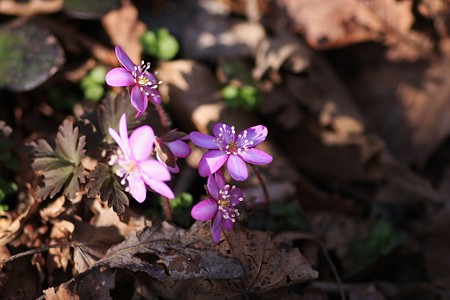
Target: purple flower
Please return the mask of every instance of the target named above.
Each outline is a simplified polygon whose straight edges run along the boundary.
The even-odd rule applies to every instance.
[[[111,86],[119,86],[117,87],[127,86],[131,88],[131,102],[138,112],[136,116],[137,117],[145,111],[147,107],[149,98],[155,105],[159,105],[161,102],[160,96],[157,89],[159,83],[154,75],[147,70],[150,68],[150,63],[145,64],[143,60],[140,66],[135,65],[119,45],[115,47],[116,56],[123,67],[113,69],[108,72],[105,79],[107,84]]]
[[[109,164],[117,167],[116,175],[123,178],[121,182],[124,186],[128,180],[128,185],[127,189],[136,200],[141,203],[146,199],[146,185],[148,185],[152,190],[165,197],[170,198],[174,198],[173,191],[163,182],[171,179],[170,173],[162,163],[150,157],[153,149],[153,145],[155,137],[153,129],[149,126],[145,125],[138,128],[128,137],[126,118],[124,113],[120,120],[119,129],[120,135],[110,127],[109,132],[120,148],[116,150],[116,154],[111,156]]]
[[[232,231],[236,218],[240,215],[238,209],[236,208],[243,200],[243,193],[241,189],[226,184],[222,170],[218,170],[215,174],[208,176],[207,191],[210,198],[201,201],[194,206],[191,211],[191,214],[193,218],[199,221],[205,221],[212,220],[212,224],[211,231],[214,242],[219,243],[221,235],[222,226],[228,231]]]
[[[169,171],[175,174],[180,172],[180,170],[176,162],[177,158],[185,158],[189,156],[191,152],[190,148],[183,140],[188,139],[188,134],[179,131],[173,130],[166,133],[160,137],[156,137],[155,142],[156,158],[160,161],[165,164]]]
[[[263,142],[268,134],[268,130],[265,126],[259,125],[251,127],[243,131],[236,135],[234,126],[230,126],[222,123],[217,123],[213,129],[215,137],[197,132],[191,132],[190,137],[191,141],[198,146],[204,148],[211,150],[204,154],[199,163],[199,174],[204,177],[211,175],[219,169],[226,163],[227,168],[229,173],[232,178],[238,181],[246,180],[248,176],[248,171],[245,162],[257,165],[264,165],[272,162],[272,156],[261,150],[253,148]]]

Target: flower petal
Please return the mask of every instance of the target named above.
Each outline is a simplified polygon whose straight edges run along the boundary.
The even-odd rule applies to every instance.
[[[137,174],[131,174],[128,176],[129,188],[130,192],[133,197],[134,198],[140,203],[142,203],[146,198],[146,192],[145,184],[141,177]]]
[[[223,188],[226,184],[226,182],[222,169],[220,169],[215,172],[215,180],[219,189]]]
[[[207,149],[219,149],[217,144],[214,141],[216,138],[212,136],[198,132],[190,132],[189,136],[192,142],[199,147]]]
[[[261,125],[257,125],[240,132],[237,138],[237,142],[239,147],[245,146],[252,147],[253,147],[263,142],[266,138],[268,133],[268,129],[265,126]]]
[[[134,158],[139,161],[143,161],[148,159],[153,150],[153,144],[155,137],[153,129],[149,125],[139,126],[136,130],[134,130],[129,139],[130,147]]]
[[[228,143],[232,141],[236,141],[236,136],[234,126],[230,126],[226,124],[222,123],[218,123],[214,126],[213,131],[215,136],[218,137],[222,137],[225,142]]]
[[[222,223],[224,227],[227,231],[232,231],[234,226],[234,222],[233,222],[229,219],[223,219]]]
[[[128,136],[128,132],[126,120],[126,115],[127,114],[123,113],[119,122],[119,130],[120,138],[122,142],[121,150],[128,156],[131,156],[131,152],[129,142]]]
[[[230,155],[230,156],[227,163],[227,168],[229,173],[232,178],[238,181],[243,181],[247,179],[248,177],[248,170],[246,165],[242,158],[237,155]]]
[[[220,187],[218,186],[216,181],[214,175],[209,175],[208,178],[207,182],[207,186],[206,186],[208,194],[214,199],[218,200],[219,198],[219,191]]]
[[[241,201],[243,198],[243,191],[239,188],[233,188],[230,192],[230,204],[237,206],[238,205],[243,201]]]
[[[217,171],[220,167],[222,167],[228,158],[229,155],[224,152],[225,151],[219,150],[210,150],[203,155],[199,163],[198,170],[199,170],[199,174],[203,177],[209,176],[210,175]]]
[[[138,86],[137,85],[133,87],[131,93],[131,101],[132,105],[136,108],[139,114],[144,112],[147,108],[148,103],[148,99],[146,95],[142,92]]]
[[[189,156],[191,152],[191,149],[188,144],[180,140],[177,140],[172,142],[166,143],[166,144],[172,152],[175,157],[181,158],[185,158]]]
[[[206,199],[201,201],[194,206],[191,211],[191,215],[195,220],[202,221],[206,221],[210,220],[216,215],[218,207],[217,205],[217,201],[210,199]]]
[[[124,52],[120,46],[116,46],[115,48],[115,52],[117,57],[119,61],[129,72],[133,72],[136,65],[132,62],[128,55]]]
[[[158,161],[151,159],[152,160],[148,160],[140,162],[139,165],[140,168],[145,181],[147,182],[147,179],[153,179],[161,181],[168,181],[172,178],[171,177],[170,173],[164,165],[164,164]]]
[[[145,178],[145,181],[149,186],[152,190],[161,195],[170,199],[173,199],[175,196],[173,192],[169,186],[165,183],[162,181],[157,180],[149,178]]]
[[[168,169],[170,173],[174,174],[178,174],[180,171],[180,169],[178,165],[176,164],[175,163],[175,167],[166,166],[167,170]]]
[[[125,149],[124,148],[124,145],[119,135],[114,129],[110,128],[109,127],[109,132],[111,136],[116,142],[121,149]],[[123,151],[125,150],[121,150]]]
[[[121,87],[122,86],[131,86],[135,84],[134,79],[132,75],[129,71],[124,68],[114,68],[107,73],[105,77],[105,80],[108,85]]]
[[[159,93],[156,88],[151,88],[153,89],[145,89],[147,93],[148,91],[149,97],[149,99],[156,105],[160,105],[161,103],[161,97]]]
[[[218,212],[217,212],[212,225],[211,231],[213,239],[213,240],[217,245],[220,241],[222,225],[222,215],[219,210]]]
[[[239,154],[245,162],[257,165],[265,165],[270,163],[273,159],[273,157],[265,152],[261,150],[254,148],[252,148],[247,151]]]

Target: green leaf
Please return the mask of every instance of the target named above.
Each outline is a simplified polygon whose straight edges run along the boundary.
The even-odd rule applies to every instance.
[[[100,200],[108,202],[108,206],[113,208],[114,211],[118,214],[122,214],[125,212],[125,208],[129,206],[129,199],[123,191],[121,186],[112,172],[111,168],[105,164],[101,163],[88,175],[89,181],[86,185],[88,192],[88,197],[95,197],[96,195],[100,195]]]
[[[56,146],[54,150],[46,141],[41,139],[36,142],[31,144],[34,160],[32,164],[33,171],[44,171],[43,180],[36,193],[35,197],[43,199],[48,197],[52,198],[63,189],[64,195],[71,199],[75,198],[76,194],[80,189],[80,183],[85,183],[84,168],[81,161],[84,156],[85,136],[78,136],[78,127],[73,128],[73,123],[69,120],[65,120],[59,128],[56,138]]]
[[[88,76],[93,82],[100,84],[104,84],[107,71],[105,67],[101,66],[97,66],[93,68],[92,68],[89,73]]]
[[[0,27],[0,88],[4,87],[17,92],[29,91],[40,85],[57,72],[64,62],[64,53],[62,47],[55,37],[45,28],[31,22],[24,22],[19,20]]]
[[[141,37],[140,41],[144,51],[146,54],[154,56],[162,60],[170,60],[174,58],[178,53],[180,48],[178,40],[172,35],[170,33],[167,28],[160,28],[154,31],[148,31]]]
[[[350,254],[354,256],[357,261],[364,263],[373,263],[382,256],[387,255],[398,246],[405,242],[406,238],[406,235],[400,232],[395,232],[391,225],[384,220],[379,220],[374,227],[369,235],[361,240],[353,241],[350,248]]]

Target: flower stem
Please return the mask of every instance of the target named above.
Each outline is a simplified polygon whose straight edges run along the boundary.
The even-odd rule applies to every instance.
[[[254,173],[258,179],[263,190],[264,196],[264,202],[267,208],[269,208],[269,201],[270,203],[269,195],[266,183],[265,182],[263,179],[261,174],[257,168],[253,165],[251,165],[252,168]]]
[[[173,218],[172,211],[171,212],[170,202],[168,198],[167,197],[163,197],[164,205],[164,212],[165,218],[167,222],[172,222]]]
[[[168,119],[166,114],[163,108],[162,109],[162,105],[155,105],[157,111],[159,115],[162,127],[164,132],[168,132],[170,129],[170,127]]]

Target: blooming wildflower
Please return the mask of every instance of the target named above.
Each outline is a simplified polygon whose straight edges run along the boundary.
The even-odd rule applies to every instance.
[[[118,168],[116,172],[118,176],[123,178],[121,182],[124,186],[128,180],[128,185],[127,189],[136,200],[141,203],[146,199],[146,185],[148,185],[152,190],[165,197],[170,198],[174,198],[173,191],[163,182],[171,179],[170,173],[162,163],[150,157],[153,147],[155,136],[153,130],[150,126],[145,125],[138,128],[128,137],[126,118],[124,113],[120,119],[119,130],[120,135],[110,127],[109,132],[120,148],[116,150],[116,154],[111,156],[109,163],[111,165],[116,165]]]
[[[193,218],[199,221],[205,221],[212,220],[212,224],[211,231],[214,242],[219,244],[222,226],[228,231],[232,231],[236,218],[240,215],[238,209],[236,208],[243,200],[243,193],[241,189],[226,184],[222,170],[221,169],[208,177],[207,190],[210,198],[201,201],[192,208],[191,214]]]
[[[147,107],[149,98],[155,105],[159,105],[161,102],[160,96],[157,89],[159,83],[154,75],[147,70],[150,68],[150,63],[146,63],[142,62],[140,66],[135,65],[119,45],[115,47],[116,56],[123,67],[113,69],[108,72],[105,79],[107,84],[111,86],[127,86],[131,88],[131,102],[138,112],[136,117],[145,111]]]
[[[179,173],[180,170],[176,162],[177,158],[185,158],[189,156],[191,152],[190,148],[183,140],[188,139],[188,134],[174,130],[173,130],[166,133],[160,137],[155,137],[155,146],[156,158],[160,161],[165,164],[169,171],[173,173]]]
[[[253,148],[264,141],[268,133],[267,127],[260,125],[254,126],[242,131],[236,135],[234,126],[230,126],[222,123],[217,123],[213,129],[215,137],[197,132],[192,132],[189,137],[195,145],[211,150],[204,154],[199,163],[199,174],[204,177],[208,176],[214,173],[226,163],[227,168],[230,175],[233,179],[240,181],[246,180],[248,176],[248,171],[245,162],[257,165],[264,165],[272,162],[272,156],[261,150]]]

